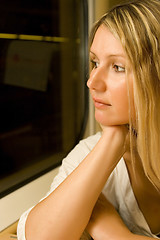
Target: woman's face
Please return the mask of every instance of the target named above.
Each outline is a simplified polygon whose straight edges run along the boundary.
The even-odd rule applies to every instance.
[[[127,85],[129,85],[131,106],[134,106],[133,95],[133,90],[132,81],[133,79],[131,71],[127,70],[127,80],[126,77],[126,66],[128,66],[128,63],[126,55],[119,40],[114,37],[112,33],[108,30],[106,26],[102,25],[98,28],[96,33],[92,44],[90,50],[90,56],[93,67],[87,85],[89,87],[90,91],[95,107],[95,117],[97,121],[101,124],[105,126],[114,125],[120,125],[129,123],[129,106],[128,89]]]

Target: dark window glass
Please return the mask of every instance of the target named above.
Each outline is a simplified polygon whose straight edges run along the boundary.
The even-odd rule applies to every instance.
[[[1,197],[48,171],[59,165],[64,156],[68,153],[82,136],[86,120],[88,104],[87,91],[85,84],[88,73],[87,46],[88,25],[86,1],[78,0],[41,0],[37,1],[29,0],[1,0],[0,17],[0,113],[0,195]]]

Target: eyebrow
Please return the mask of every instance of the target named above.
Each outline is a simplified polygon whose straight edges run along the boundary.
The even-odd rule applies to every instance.
[[[116,53],[114,54],[109,54],[105,57],[110,57],[108,58],[114,57],[118,57],[125,58],[125,55],[124,54]],[[90,50],[90,54],[92,54],[97,57],[95,53]]]

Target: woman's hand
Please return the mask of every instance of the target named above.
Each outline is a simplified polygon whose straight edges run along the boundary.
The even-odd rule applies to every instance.
[[[120,149],[120,152],[122,149],[123,153],[124,153],[129,150],[130,143],[129,138],[129,129],[128,125],[109,126],[107,126],[101,125],[102,131],[102,135],[108,135],[109,133],[113,134],[114,133],[116,135],[117,139],[117,143],[119,146],[120,147],[116,150]]]

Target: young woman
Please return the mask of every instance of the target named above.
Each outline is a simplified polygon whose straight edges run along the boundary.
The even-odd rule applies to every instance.
[[[50,191],[44,199],[34,207],[22,215],[18,228],[18,240],[76,240],[80,239],[85,229],[94,240],[121,240],[152,239],[160,238],[160,137],[160,9],[160,0],[135,0],[117,6],[104,15],[95,25],[91,34],[90,56],[93,67],[87,84],[95,106],[95,117],[102,127],[102,132],[81,141],[64,160],[59,173],[54,180]]]

